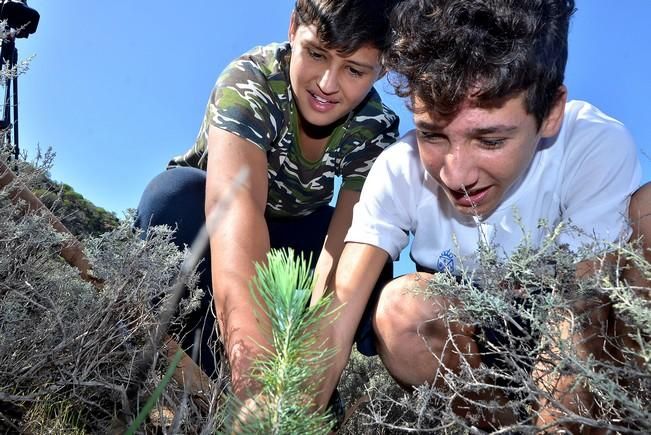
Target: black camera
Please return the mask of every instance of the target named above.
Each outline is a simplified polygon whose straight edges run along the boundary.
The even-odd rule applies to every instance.
[[[26,38],[31,34],[35,33],[37,28],[40,17],[40,14],[34,9],[29,7],[26,0],[0,0],[0,20],[7,22],[6,26],[16,30],[16,37],[21,38]]]

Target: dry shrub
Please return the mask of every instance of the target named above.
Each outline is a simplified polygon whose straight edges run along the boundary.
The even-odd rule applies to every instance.
[[[490,356],[500,364],[484,364],[475,369],[462,362],[460,371],[453,371],[444,366],[436,375],[436,385],[422,385],[409,392],[400,389],[383,368],[378,358],[368,359],[354,353],[340,386],[349,405],[366,393],[370,400],[344,426],[344,433],[425,433],[448,434],[475,433],[541,433],[534,423],[537,412],[536,404],[543,398],[551,398],[550,393],[535,380],[534,366],[543,367],[551,373],[575,375],[577,385],[587,385],[597,405],[593,413],[571,411],[555,400],[562,413],[559,423],[572,424],[586,431],[590,428],[606,433],[651,434],[651,306],[648,287],[632,287],[622,280],[620,273],[625,262],[636,265],[647,278],[651,278],[651,267],[636,244],[623,243],[616,246],[595,242],[578,253],[573,253],[554,242],[560,231],[577,231],[570,228],[557,228],[550,231],[548,240],[539,248],[531,248],[525,235],[519,249],[508,257],[497,255],[498,247],[482,246],[479,250],[479,267],[465,273],[462,279],[440,273],[430,283],[427,295],[459,298],[460,306],[451,309],[443,316],[446,322],[460,321],[478,327],[477,340],[484,343],[483,356]],[[578,330],[590,322],[588,313],[576,314],[575,306],[591,301],[598,306],[606,298],[612,305],[611,319],[597,334],[605,338],[604,357],[600,359],[579,357],[575,344],[556,327],[564,320]],[[597,258],[598,275],[585,280],[575,280],[574,264],[582,258]],[[515,415],[515,422],[507,427],[478,427],[481,421],[505,408]],[[472,404],[474,411],[463,418],[454,413],[453,406],[464,401]],[[625,337],[612,335],[614,318],[628,325]],[[617,260],[612,268],[600,252],[610,252]],[[486,331],[503,336],[499,342],[486,340]],[[478,396],[492,390],[491,399],[478,400]],[[554,425],[548,429],[555,433],[561,428]]]
[[[132,381],[132,365],[149,337],[160,307],[165,300],[185,255],[170,240],[173,231],[164,227],[153,228],[144,241],[132,226],[132,216],[127,216],[114,231],[89,239],[85,243],[86,254],[93,265],[93,273],[104,282],[100,290],[81,279],[77,270],[64,262],[58,253],[68,236],[55,232],[44,215],[38,212],[24,213],[24,204],[13,204],[9,196],[10,186],[0,190],[0,431],[37,433],[54,431],[58,433],[102,433],[114,424],[116,415],[125,414],[129,421],[157,385],[165,368],[166,358],[157,358],[154,370],[149,372],[138,395],[134,409],[130,409],[125,390]],[[159,403],[181,417],[175,424],[180,431],[197,432],[214,421],[213,413],[203,412],[178,384],[170,383]],[[44,167],[36,165],[37,171],[19,171],[19,181],[29,185]],[[206,391],[202,402],[215,405],[218,392]],[[193,298],[185,301],[183,310],[193,309]],[[188,285],[194,289],[194,280]]]
[[[502,362],[499,366],[462,367],[461,371],[440,370],[438,387],[424,384],[411,392],[402,391],[387,374],[378,358],[366,358],[354,352],[339,388],[350,407],[366,394],[370,397],[347,422],[339,433],[483,433],[476,425],[482,415],[507,407],[519,417],[514,425],[488,431],[495,433],[534,433],[535,402],[549,394],[531,378],[532,361],[543,361],[550,370],[573,373],[579,381],[589,386],[599,408],[593,418],[566,412],[565,421],[622,433],[651,433],[651,410],[648,399],[651,389],[651,311],[648,288],[633,288],[622,281],[618,268],[602,268],[594,280],[574,281],[573,266],[579,257],[553,242],[558,232],[554,230],[542,248],[531,248],[524,237],[522,247],[506,259],[495,254],[495,247],[480,248],[480,267],[460,280],[441,274],[429,285],[429,295],[457,297],[464,308],[448,311],[446,321],[461,321],[500,332],[505,340],[484,348]],[[144,241],[134,229],[128,215],[114,231],[84,241],[95,275],[105,281],[101,291],[79,278],[78,271],[66,264],[57,253],[67,237],[53,231],[44,215],[24,212],[11,202],[6,188],[0,190],[0,431],[35,433],[102,433],[116,423],[115,415],[124,415],[127,424],[159,383],[167,361],[159,357],[143,382],[134,406],[127,401],[126,391],[132,380],[133,362],[138,359],[157,319],[158,312],[176,278],[185,255],[170,240],[172,233],[169,228],[153,228]],[[169,433],[212,433],[223,424],[218,405],[222,391],[206,391],[200,397],[190,396],[174,381],[168,385],[142,431]],[[578,358],[574,347],[553,325],[569,317],[576,302],[608,296],[617,317],[630,326],[625,341],[608,335],[605,360]],[[475,402],[475,414],[462,419],[452,411],[453,400],[473,398],[489,382],[510,399],[506,403],[488,400]],[[651,268],[637,247],[629,244],[605,247],[623,261],[633,262],[650,278]],[[523,319],[529,326],[524,333],[514,333],[515,319]],[[195,308],[197,293],[182,304],[181,312]],[[30,184],[30,171],[19,171],[22,183]],[[573,320],[578,328],[588,319],[577,316]]]

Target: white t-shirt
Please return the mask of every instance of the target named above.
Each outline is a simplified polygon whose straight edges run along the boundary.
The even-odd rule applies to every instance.
[[[376,246],[386,251],[395,260],[409,241],[409,232],[413,235],[411,257],[418,264],[434,270],[457,269],[461,264],[469,271],[476,265],[477,249],[481,240],[495,247],[498,254],[507,255],[521,244],[526,234],[532,247],[539,247],[551,228],[562,222],[581,231],[564,231],[557,240],[575,250],[593,241],[615,242],[630,235],[627,214],[630,195],[639,187],[641,172],[634,141],[624,126],[586,102],[572,101],[567,103],[562,127],[557,137],[541,140],[530,166],[525,173],[507,193],[496,210],[484,219],[463,215],[457,212],[435,180],[424,169],[419,158],[415,132],[411,131],[380,155],[369,174],[362,191],[359,203],[355,206],[352,225],[346,236],[346,242],[357,242]],[[547,224],[540,228],[541,219]]]

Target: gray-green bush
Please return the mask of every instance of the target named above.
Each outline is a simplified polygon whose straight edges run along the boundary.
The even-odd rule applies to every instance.
[[[436,374],[436,385],[422,385],[410,393],[399,390],[374,360],[370,363],[376,373],[367,381],[369,400],[362,414],[350,426],[348,433],[372,432],[395,433],[405,432],[432,433],[538,433],[540,428],[535,427],[536,405],[541,399],[552,399],[551,393],[536,382],[537,372],[532,370],[535,363],[554,373],[575,375],[576,384],[585,384],[594,396],[597,407],[592,413],[575,413],[554,401],[563,412],[557,423],[574,424],[586,434],[589,428],[607,433],[651,433],[651,361],[650,357],[651,307],[648,288],[633,288],[623,281],[620,272],[625,262],[634,263],[651,279],[649,264],[635,244],[610,245],[596,242],[577,255],[556,244],[558,232],[573,229],[560,227],[551,231],[548,239],[539,250],[532,248],[524,237],[521,247],[507,258],[497,257],[495,247],[480,247],[480,265],[460,282],[452,276],[440,274],[429,285],[426,295],[456,298],[460,303],[445,314],[447,323],[458,321],[499,332],[505,339],[503,343],[486,345],[485,352],[502,361],[499,366],[482,365],[474,370],[466,363],[457,373],[444,367]],[[613,305],[609,326],[616,317],[631,328],[628,333],[635,345],[625,346],[620,337],[613,337],[613,331],[602,330],[599,334],[606,338],[605,357],[599,360],[579,357],[575,344],[557,327],[562,321],[572,320],[576,329],[586,322],[589,313],[572,318],[574,305],[590,300],[601,301],[605,296]],[[575,280],[574,265],[580,258],[606,259],[596,248],[617,258],[615,266],[609,267],[610,262],[598,262],[598,273],[589,279]],[[510,407],[517,420],[508,426],[480,430],[477,425],[481,417]],[[475,412],[463,419],[455,413],[452,406],[460,401],[471,404]],[[492,390],[508,400],[478,400],[478,393]],[[351,396],[359,395],[358,386],[344,383]],[[365,361],[356,360],[355,371],[359,372]],[[555,432],[563,428],[556,424],[546,429]],[[515,331],[524,323],[529,327],[519,332]],[[479,331],[477,340],[485,339]]]
[[[493,433],[536,433],[531,418],[536,413],[534,402],[548,394],[531,378],[531,361],[545,358],[549,368],[571,372],[590,387],[600,409],[593,418],[568,412],[563,419],[618,433],[651,433],[651,411],[648,400],[651,389],[651,311],[648,288],[634,288],[623,282],[617,268],[602,268],[594,279],[576,282],[573,271],[576,256],[556,244],[553,230],[541,249],[533,249],[525,242],[510,258],[499,258],[491,247],[482,247],[480,267],[460,283],[451,276],[439,275],[430,285],[427,294],[458,297],[464,309],[451,309],[447,318],[503,331],[511,345],[489,348],[503,360],[503,366],[440,372],[444,387],[424,385],[411,392],[404,392],[394,383],[377,358],[366,358],[354,353],[339,387],[349,406],[362,403],[339,433],[482,433],[475,425],[480,416],[461,418],[452,411],[452,399],[468,397],[496,380],[509,402],[476,401],[476,409],[487,414],[499,407],[511,407],[519,417],[512,427],[495,427]],[[54,430],[58,433],[99,433],[116,424],[116,415],[123,415],[128,423],[160,381],[166,366],[165,358],[157,358],[156,369],[147,375],[133,410],[127,407],[126,388],[131,382],[133,363],[146,343],[158,316],[150,301],[167,295],[177,276],[185,255],[170,241],[171,229],[155,228],[144,241],[133,228],[128,215],[115,230],[84,241],[95,275],[105,281],[101,291],[79,278],[78,271],[65,263],[57,253],[67,237],[52,230],[46,218],[37,212],[24,215],[20,207],[12,203],[5,188],[0,190],[0,428],[5,431],[39,433]],[[579,359],[571,342],[562,339],[553,325],[568,312],[575,301],[607,294],[617,315],[630,326],[630,347],[610,336],[607,343],[608,360]],[[178,383],[170,382],[142,432],[211,433],[224,428],[223,391],[206,391],[203,397],[189,397]],[[294,394],[294,402],[281,395],[281,387],[271,387],[266,396],[283,400],[287,410],[258,423],[260,428],[290,428],[289,432],[313,432],[322,422],[312,425],[297,416],[312,414],[301,386],[311,374],[298,369],[296,379],[279,376],[271,358],[258,366],[258,377],[265,382],[285,378]],[[651,276],[651,269],[635,245],[605,246],[623,263],[626,259]],[[261,300],[261,307],[304,307],[303,300],[280,299],[271,292]],[[515,317],[528,320],[531,332],[515,337],[507,326]],[[309,335],[293,337],[294,350],[310,349]],[[328,353],[322,349],[309,357],[322,362],[309,365],[324,367]],[[263,288],[275,290],[279,280],[268,275]],[[30,185],[33,174],[22,170],[21,181]],[[186,300],[181,311],[194,309],[193,299]],[[292,366],[283,372],[292,378]]]
[[[85,246],[87,255],[93,265],[94,274],[104,282],[100,290],[80,278],[78,270],[67,264],[58,254],[68,237],[53,230],[44,214],[38,211],[24,214],[24,207],[12,203],[9,194],[12,186],[0,189],[0,406],[0,427],[14,431],[41,432],[51,425],[51,416],[67,415],[71,426],[84,433],[102,432],[111,425],[118,414],[134,415],[137,409],[127,409],[126,388],[131,382],[132,364],[146,341],[157,318],[157,307],[151,307],[151,300],[164,300],[177,274],[185,253],[178,250],[170,240],[171,229],[155,228],[144,241],[132,227],[132,218],[126,217],[114,231],[87,240]],[[156,364],[160,369],[149,374],[138,397],[144,399],[155,387],[166,361],[159,358]],[[174,410],[183,397],[183,388],[172,385],[162,403]],[[30,185],[36,173],[20,171],[19,181]],[[185,424],[186,428],[199,428],[207,417],[195,412],[201,418]]]

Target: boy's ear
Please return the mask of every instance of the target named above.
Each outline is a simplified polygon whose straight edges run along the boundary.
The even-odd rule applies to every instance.
[[[293,10],[290,16],[289,26],[288,31],[288,39],[290,43],[290,45],[293,41],[297,28],[297,21],[296,12]]]
[[[541,137],[552,137],[558,134],[561,127],[564,116],[565,105],[567,100],[567,88],[562,84],[558,89],[557,95],[551,109],[541,125]]]

